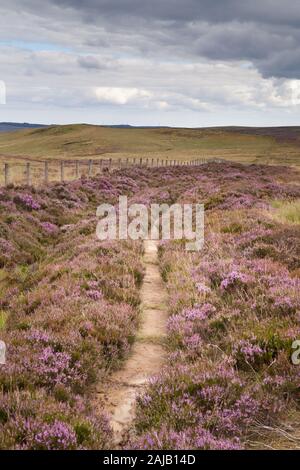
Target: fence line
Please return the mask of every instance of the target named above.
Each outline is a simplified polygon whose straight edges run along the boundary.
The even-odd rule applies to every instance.
[[[110,159],[62,160],[55,159],[43,160],[25,160],[21,163],[13,162],[10,163],[6,162],[3,164],[4,178],[4,187],[17,182],[18,178],[13,178],[13,170],[21,167],[21,176],[18,183],[30,185],[34,183],[34,173],[38,172],[38,176],[35,177],[38,183],[43,183],[48,184],[50,181],[50,166],[56,164],[55,173],[56,173],[50,182],[61,182],[78,179],[84,175],[91,177],[101,173],[113,171],[124,168],[137,167],[142,167],[157,168],[169,166],[196,166],[210,162],[219,163],[225,161],[217,158],[210,159],[204,158],[189,160],[168,160],[157,158],[132,157],[124,159],[120,158],[116,159],[108,158]],[[66,179],[66,171],[71,169],[71,175]],[[37,168],[38,164],[42,166],[42,170]],[[85,167],[87,171],[80,171]]]

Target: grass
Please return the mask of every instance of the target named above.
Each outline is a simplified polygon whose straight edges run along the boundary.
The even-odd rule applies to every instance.
[[[3,330],[5,328],[7,317],[7,313],[4,311],[0,311],[0,330]]]
[[[65,161],[64,181],[76,180],[76,167],[72,160],[80,160],[79,169],[79,176],[88,173],[88,159],[100,161],[93,164],[92,175],[102,172],[101,160],[111,159],[114,166],[119,160],[146,159],[153,160],[167,160],[186,161],[200,159],[220,158],[242,163],[257,163],[299,166],[300,129],[295,127],[285,128],[203,128],[195,129],[173,128],[113,128],[82,124],[55,126],[38,129],[29,129],[6,133],[0,133],[0,165],[9,162],[9,181],[15,184],[24,184],[26,180],[26,161],[31,159],[31,183],[39,186],[44,179],[44,161],[48,159],[48,181],[59,181],[61,177],[60,159]],[[0,173],[0,186],[4,184],[4,169]]]
[[[272,203],[272,205],[276,210],[273,216],[275,218],[283,223],[300,224],[300,200],[292,201],[285,201],[277,200]]]
[[[284,139],[278,137],[275,131],[259,129],[248,129],[220,128],[186,129],[180,128],[113,128],[81,124],[76,125],[52,126],[48,128],[23,130],[15,132],[0,134],[0,157],[2,161],[15,159],[21,163],[23,157],[44,159],[51,158],[67,159],[86,158],[124,158],[137,157],[187,160],[204,157],[217,157],[251,163],[272,163],[299,164],[299,142],[295,137],[295,128],[287,128]]]

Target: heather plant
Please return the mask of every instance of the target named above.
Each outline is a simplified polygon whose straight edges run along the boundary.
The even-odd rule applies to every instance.
[[[7,343],[7,363],[0,366],[0,381],[3,405],[0,409],[0,447],[19,449],[59,449],[104,448],[110,446],[111,434],[108,422],[101,409],[93,414],[86,404],[93,382],[104,379],[110,369],[116,367],[129,351],[137,325],[139,299],[138,288],[143,277],[143,270],[139,257],[142,253],[141,244],[123,243],[102,246],[95,236],[96,219],[94,215],[97,203],[104,200],[113,203],[119,194],[137,186],[130,178],[117,175],[111,182],[104,178],[98,181],[83,180],[65,185],[55,185],[39,190],[18,188],[16,195],[13,187],[3,190],[1,204],[5,203],[2,214],[3,226],[1,242],[3,249],[2,263],[6,278],[1,304],[3,321],[1,338]],[[11,214],[9,220],[6,214],[9,202]],[[38,406],[41,399],[44,407]],[[10,411],[12,405],[16,411]]]
[[[299,338],[299,229],[293,215],[277,216],[275,211],[280,208],[287,214],[294,214],[300,195],[299,185],[289,182],[300,180],[296,169],[225,163],[198,167],[130,168],[68,183],[52,184],[41,189],[8,187],[0,191],[0,258],[1,290],[0,339],[7,343],[7,364],[0,366],[0,449],[105,449],[110,447],[112,435],[107,418],[101,409],[94,411],[88,406],[94,382],[108,380],[110,371],[119,367],[130,350],[139,322],[139,289],[143,280],[142,245],[140,241],[98,241],[95,236],[96,221],[95,210],[100,203],[116,204],[120,195],[127,195],[130,203],[204,203],[206,210],[205,246],[200,253],[185,253],[184,241],[162,242],[159,248],[160,270],[168,291],[169,320],[167,327],[167,362],[160,375],[152,380],[147,389],[138,399],[136,428],[128,447],[151,449],[238,449],[251,446],[252,439],[258,441],[257,423],[279,424],[287,412],[299,406],[299,369],[290,362],[293,341]]]
[[[14,202],[18,205],[27,210],[32,211],[41,209],[41,207],[40,203],[35,200],[31,194],[22,193],[18,193],[14,198]]]
[[[18,391],[0,396],[0,449],[11,448],[21,450],[61,450],[106,448],[111,437],[111,432],[106,416],[99,416],[95,417],[85,402],[80,398],[75,396],[71,404],[59,402],[41,390],[30,391]]]
[[[265,168],[251,166],[239,173],[221,165],[218,169],[206,168],[199,180],[206,191],[206,196],[195,180],[192,188],[181,192],[181,200],[195,201],[202,196],[207,205],[205,246],[201,253],[186,255],[182,244],[175,242],[161,242],[159,250],[161,272],[169,293],[169,305],[168,338],[169,354],[166,366],[160,375],[152,380],[147,392],[138,398],[136,435],[128,445],[137,448],[154,449],[179,448],[206,449],[234,449],[248,447],[261,438],[259,423],[271,426],[280,424],[287,412],[298,408],[299,369],[291,363],[292,342],[299,337],[299,250],[299,236],[296,227],[275,219],[271,207],[273,195],[282,202],[299,197],[299,185],[292,186],[274,169],[267,172]]]

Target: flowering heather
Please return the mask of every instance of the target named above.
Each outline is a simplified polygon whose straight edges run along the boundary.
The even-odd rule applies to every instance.
[[[111,431],[106,417],[102,415],[95,418],[86,404],[80,397],[75,396],[72,404],[59,401],[42,390],[37,389],[33,392],[23,390],[4,394],[0,394],[0,448],[4,449],[8,447],[20,450],[65,450],[90,448],[94,449],[101,448],[107,448],[111,437]]]
[[[4,189],[1,201],[11,204],[9,214],[4,206],[0,211],[0,221],[3,236],[0,241],[3,249],[0,260],[9,280],[8,286],[3,288],[1,305],[7,315],[6,327],[0,334],[7,345],[7,364],[0,366],[0,388],[3,394],[0,400],[0,448],[27,449],[52,449],[109,448],[111,444],[111,431],[103,410],[91,411],[88,405],[88,398],[93,384],[104,377],[123,360],[130,348],[138,322],[139,286],[143,276],[143,269],[140,259],[142,252],[140,243],[101,243],[95,238],[96,220],[94,215],[97,205],[104,200],[114,203],[118,194],[138,187],[130,178],[116,175],[109,181],[102,177],[93,181],[83,179],[66,185],[55,184],[39,190],[25,188],[26,192],[19,188],[17,194],[13,188]],[[106,188],[105,195],[100,191],[103,184]]]
[[[291,364],[291,343],[299,337],[299,239],[297,228],[277,222],[270,204],[271,199],[299,198],[300,185],[288,185],[288,176],[294,170],[288,170],[285,176],[277,169],[252,166],[235,171],[237,165],[209,166],[203,167],[203,174],[199,179],[203,188],[194,181],[193,187],[182,192],[181,201],[206,202],[206,237],[203,252],[186,255],[181,243],[161,243],[159,251],[162,276],[167,284],[169,299],[168,341],[170,350],[167,365],[159,376],[152,380],[145,395],[139,397],[137,410],[136,433],[127,447],[151,449],[226,449],[251,448],[252,441],[259,442],[262,438],[261,430],[257,428],[257,423],[274,426],[281,425],[287,414],[298,406],[299,368]],[[299,174],[291,176],[299,182]],[[177,187],[184,184],[180,177]],[[214,187],[209,187],[207,177]]]
[[[14,202],[18,205],[19,205],[25,209],[30,210],[38,210],[41,208],[40,204],[36,201],[34,199],[31,194],[22,193],[15,195]]]
[[[246,287],[249,283],[253,282],[253,278],[250,276],[236,270],[234,270],[229,273],[222,281],[220,286],[222,291],[228,291],[233,290],[235,286]]]
[[[29,418],[25,421],[21,422],[16,422],[16,427],[18,427],[20,434],[24,434],[24,444],[19,445],[19,449],[40,450],[72,450],[76,449],[77,440],[75,431],[71,426],[63,422],[56,420],[51,424],[44,423],[40,423],[37,421]]]
[[[259,345],[252,341],[246,340],[241,340],[236,344],[234,345],[233,352],[233,356],[236,357],[237,363],[238,365],[244,361],[249,364],[249,363],[254,365],[257,362],[262,358],[264,354],[264,350]]]
[[[50,222],[42,222],[41,225],[42,228],[46,233],[51,234],[56,233],[58,229],[57,225],[54,224]]]
[[[96,300],[94,301],[101,299],[102,295],[102,293],[98,290],[96,290],[90,289],[86,291],[87,296],[93,300]]]
[[[133,449],[144,450],[166,450],[170,449],[183,450],[191,449],[206,450],[241,450],[242,447],[238,439],[231,440],[227,439],[217,439],[208,431],[200,427],[200,428],[177,432],[163,427],[159,432],[153,431],[148,433],[134,443]]]
[[[119,195],[127,195],[130,202],[204,203],[206,210],[205,247],[200,253],[186,253],[182,243],[162,242],[159,248],[161,272],[169,293],[169,312],[166,365],[138,399],[136,423],[126,447],[152,449],[245,449],[262,438],[256,423],[279,427],[285,417],[299,405],[299,369],[290,362],[293,341],[300,338],[299,263],[299,226],[277,218],[274,201],[297,201],[300,197],[299,174],[292,168],[221,163],[198,167],[127,168],[88,179],[50,185],[41,189],[8,187],[0,191],[0,264],[4,281],[1,285],[1,309],[5,314],[5,326],[0,332],[0,339],[7,343],[7,364],[0,366],[0,449],[109,449],[112,444],[112,433],[104,410],[93,410],[89,405],[94,383],[108,380],[110,371],[120,366],[130,350],[139,322],[139,289],[143,279],[142,242],[98,241],[95,236],[97,206],[104,201],[115,205]]]

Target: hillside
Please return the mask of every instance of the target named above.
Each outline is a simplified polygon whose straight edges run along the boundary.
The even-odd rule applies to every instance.
[[[299,358],[300,264],[300,173],[294,168],[260,165],[243,165],[227,162],[206,164],[196,167],[126,168],[94,177],[39,188],[12,186],[1,189],[0,234],[0,338],[7,347],[7,362],[0,367],[0,449],[45,450],[103,449],[144,450],[198,450],[273,449],[299,449]],[[99,204],[118,205],[120,195],[127,195],[129,208],[138,202],[144,203],[151,213],[151,204],[188,204],[203,203],[205,207],[205,243],[200,251],[186,251],[186,239],[177,235],[175,240],[163,234],[163,241],[134,239],[111,239],[101,240],[95,235],[100,219],[94,215]]]
[[[18,130],[25,129],[41,128],[45,127],[47,127],[41,124],[24,123],[4,122],[0,122],[0,132],[13,132]]]
[[[10,160],[15,157],[40,158],[105,158],[109,157],[113,158],[139,156],[170,159],[192,159],[204,157],[220,157],[243,162],[291,164],[299,165],[300,131],[298,127],[273,128],[247,128],[239,127],[190,129],[178,128],[150,128],[116,127],[77,124],[75,125],[53,126],[35,129],[28,129],[7,133],[0,133],[0,157],[2,161]]]

